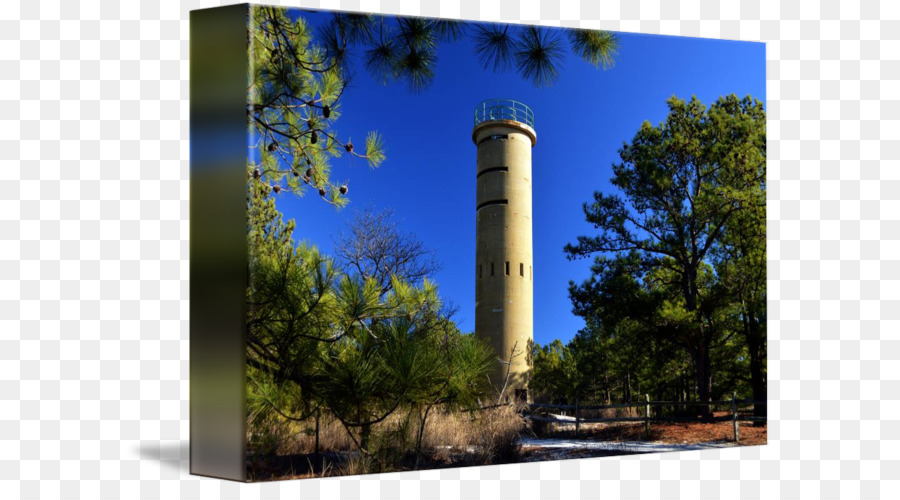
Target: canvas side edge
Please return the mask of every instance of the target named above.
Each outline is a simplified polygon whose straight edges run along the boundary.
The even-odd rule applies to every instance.
[[[246,236],[246,186],[247,140],[246,113],[248,61],[247,44],[249,6],[245,4],[190,12],[190,470],[191,474],[246,482],[246,421],[245,330],[248,250]]]

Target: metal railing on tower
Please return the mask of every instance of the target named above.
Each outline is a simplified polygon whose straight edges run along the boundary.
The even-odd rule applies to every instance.
[[[474,126],[490,121],[503,120],[510,120],[522,123],[534,129],[534,114],[530,107],[521,102],[510,99],[500,98],[491,98],[483,101],[476,106],[474,114]]]

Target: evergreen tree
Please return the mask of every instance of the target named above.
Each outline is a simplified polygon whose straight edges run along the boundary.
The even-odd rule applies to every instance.
[[[348,47],[360,47],[366,68],[381,83],[404,82],[412,92],[422,92],[432,84],[437,64],[437,49],[441,43],[452,43],[467,37],[474,41],[475,55],[487,71],[514,71],[537,87],[551,86],[557,80],[566,48],[562,30],[547,27],[475,23],[436,19],[365,14],[335,14],[320,32],[330,55],[339,58],[348,56]],[[569,49],[586,62],[598,68],[606,69],[613,66],[618,50],[618,38],[611,31],[571,29],[565,32]]]
[[[314,29],[302,15],[293,18],[285,8],[251,6],[248,39],[250,67],[247,110],[249,129],[253,138],[253,151],[248,169],[255,179],[276,193],[283,191],[303,195],[309,186],[328,202],[340,207],[347,204],[348,183],[334,180],[332,161],[345,154],[363,159],[372,167],[378,167],[385,159],[383,140],[377,132],[368,132],[362,149],[336,130],[335,125],[341,113],[341,99],[354,70],[353,48],[363,51],[361,63],[381,83],[405,82],[413,93],[427,89],[433,81],[439,45],[471,36],[475,43],[475,54],[488,70],[502,71],[513,69],[537,86],[550,86],[557,79],[565,52],[560,30],[528,26],[472,24],[446,20],[366,14],[334,13],[327,22]],[[592,65],[604,69],[613,66],[618,49],[618,39],[613,32],[590,30],[568,30],[570,50]]]
[[[314,32],[302,16],[292,20],[285,9],[269,7],[251,6],[248,50],[250,67],[247,110],[249,130],[253,139],[256,158],[250,157],[249,170],[253,179],[277,193],[284,191],[302,195],[308,185],[327,201],[337,206],[345,206],[349,187],[332,179],[332,160],[345,154],[364,159],[374,168],[384,161],[383,143],[379,134],[371,132],[367,135],[363,150],[341,136],[334,127],[341,113],[341,98],[346,87],[344,60],[345,40],[336,47],[316,41]]]
[[[708,109],[694,97],[688,102],[672,97],[668,102],[669,113],[665,121],[657,126],[645,122],[632,140],[619,150],[621,162],[614,165],[612,182],[620,194],[595,193],[593,202],[584,204],[586,219],[601,231],[597,236],[579,236],[577,244],[565,246],[571,259],[599,253],[621,256],[631,252],[638,265],[635,281],[650,279],[654,269],[663,287],[658,291],[677,291],[677,295],[664,296],[655,314],[659,315],[657,328],[688,352],[693,362],[699,399],[709,402],[713,387],[712,361],[714,348],[719,345],[725,324],[716,308],[725,302],[712,284],[717,278],[712,268],[713,256],[729,229],[745,212],[757,210],[762,204],[759,193],[765,177],[765,114],[762,103],[749,97],[740,99],[732,95],[720,99]],[[592,277],[582,288],[589,289],[595,282]]]
[[[552,404],[574,404],[580,384],[579,374],[574,353],[571,348],[557,339],[543,347],[538,344],[533,345],[533,372],[529,386],[535,393],[535,401],[540,400]]]
[[[713,258],[715,267],[724,291],[735,308],[734,316],[746,345],[746,353],[749,369],[753,400],[767,401],[766,366],[766,248],[765,225],[765,135],[753,118],[737,113],[736,108],[742,104],[733,100],[710,116],[727,127],[740,128],[754,128],[756,131],[753,142],[741,141],[738,136],[723,137],[718,146],[729,156],[728,173],[746,186],[745,193],[749,200],[744,207],[726,222],[723,238],[716,248]],[[755,416],[766,417],[766,404],[755,405]]]
[[[248,238],[250,253],[247,330],[248,416],[252,445],[259,445],[258,431],[275,421],[304,421],[325,409],[337,418],[366,457],[372,455],[372,428],[402,408],[422,422],[417,430],[416,451],[419,455],[428,413],[439,404],[449,409],[474,408],[491,390],[486,377],[495,356],[491,348],[471,335],[462,335],[444,311],[436,286],[427,279],[416,285],[394,274],[386,293],[376,277],[345,274],[314,247],[292,241],[293,221],[284,221],[266,187],[259,183],[248,183]]]
[[[294,220],[284,221],[274,200],[282,191],[302,196],[309,187],[338,208],[347,204],[348,184],[335,180],[333,161],[346,155],[363,159],[373,168],[385,161],[381,136],[370,131],[362,149],[337,131],[342,96],[352,75],[350,47],[364,47],[366,67],[385,82],[405,81],[414,92],[431,84],[438,43],[457,41],[469,28],[455,22],[413,18],[336,14],[324,25],[314,30],[302,16],[294,18],[284,9],[252,6],[249,13],[248,52],[250,59],[247,112],[251,140],[247,174],[248,241],[250,252],[247,325],[248,413],[251,446],[256,446],[262,429],[271,422],[304,421],[326,409],[338,419],[364,455],[372,455],[372,429],[401,408],[418,419],[416,442],[417,461],[429,412],[438,405],[448,409],[475,408],[488,393],[487,374],[496,356],[491,349],[472,335],[462,335],[445,312],[435,286],[424,278],[434,267],[396,267],[354,272],[344,259],[340,266],[312,246],[293,242]],[[502,54],[508,51],[520,74],[538,85],[548,85],[555,79],[561,54],[557,33],[537,28],[504,27],[497,37],[482,37],[478,43],[478,53],[484,63],[498,56],[494,69],[507,69]],[[574,51],[599,68],[612,65],[617,40],[611,33],[579,31],[570,40]],[[482,36],[494,28],[475,27]]]

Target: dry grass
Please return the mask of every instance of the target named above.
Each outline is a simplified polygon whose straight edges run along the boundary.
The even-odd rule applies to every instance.
[[[299,423],[273,420],[251,437],[248,467],[252,480],[263,480],[409,470],[416,468],[416,438],[421,421],[418,411],[399,411],[372,428],[369,455],[360,453],[342,425],[334,418],[323,413],[319,425],[319,457],[315,456],[315,420]],[[518,457],[518,439],[527,426],[518,407],[505,406],[473,412],[449,412],[433,407],[427,418],[418,465],[422,469],[466,465],[480,465],[515,461]]]
[[[331,416],[324,415],[320,418],[319,429],[319,446],[320,452],[335,452],[354,449],[355,446],[344,428],[339,421]],[[279,454],[310,454],[315,453],[315,444],[316,440],[315,429],[315,419],[300,423],[293,423],[293,433],[291,439],[285,440],[279,450]]]
[[[251,450],[260,455],[296,455],[311,454],[315,452],[315,418],[302,422],[291,422],[276,418],[271,418],[266,421],[255,425],[248,425],[248,440]],[[319,445],[322,452],[347,450],[352,448],[353,444],[340,422],[332,417],[323,416],[320,420],[319,437]]]
[[[466,453],[474,464],[500,463],[516,459],[518,446],[517,441],[521,434],[526,428],[526,422],[521,416],[518,408],[511,406],[502,406],[476,412],[443,413],[428,418],[423,446],[424,451],[438,461],[452,461],[454,454]]]
[[[249,477],[253,480],[264,480],[347,475],[416,469],[416,435],[421,422],[418,412],[399,411],[373,428],[369,456],[360,452],[338,420],[323,413],[319,431],[320,455],[315,455],[315,420],[299,423],[270,420],[262,431],[253,436],[248,464]],[[448,412],[438,408],[432,409],[427,420],[418,465],[420,469],[515,462],[523,459],[518,441],[522,434],[532,432],[543,437],[574,437],[574,426],[534,423],[534,429],[528,428],[519,408],[504,406],[473,412]],[[626,442],[649,440],[676,444],[730,441],[733,437],[732,422],[700,423],[652,423],[650,436],[643,435],[643,422],[604,424],[582,424],[579,439]],[[766,426],[757,427],[744,423],[740,427],[741,445],[760,445],[766,443]],[[637,415],[633,409],[610,409],[584,413],[586,418],[632,417]],[[595,451],[583,456],[599,456]],[[611,456],[619,453],[605,452]]]

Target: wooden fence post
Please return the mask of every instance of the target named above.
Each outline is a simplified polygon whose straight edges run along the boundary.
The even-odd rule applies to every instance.
[[[645,437],[649,438],[650,434],[650,399],[648,394],[645,394]]]
[[[740,438],[739,429],[738,412],[737,408],[736,399],[736,392],[733,392],[732,404],[733,418],[733,423],[734,441],[738,443]]]
[[[580,401],[578,397],[576,397],[575,406],[575,433],[576,439],[579,435],[579,429]]]

